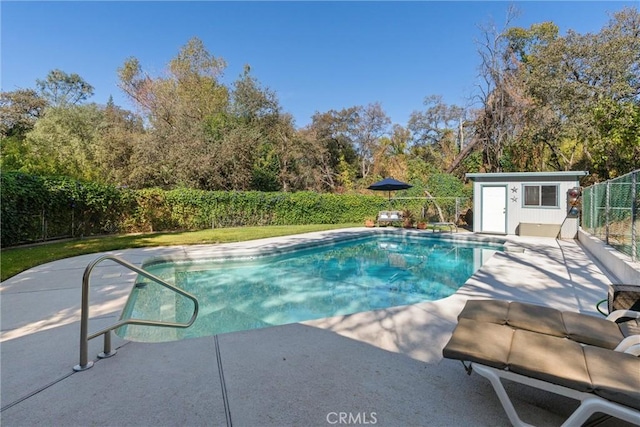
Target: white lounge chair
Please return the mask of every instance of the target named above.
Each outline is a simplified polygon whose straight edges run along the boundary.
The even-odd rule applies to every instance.
[[[563,426],[580,426],[596,413],[601,412],[640,426],[640,336],[634,333],[640,313],[628,310],[612,313],[606,319],[529,304],[494,300],[468,301],[458,318],[458,323],[450,340],[443,350],[444,358],[461,360],[468,373],[476,372],[490,381],[511,423],[515,426],[530,426],[520,419],[502,383],[503,378],[578,400],[582,403],[565,422]],[[614,320],[623,317],[635,318],[630,325],[617,325]]]

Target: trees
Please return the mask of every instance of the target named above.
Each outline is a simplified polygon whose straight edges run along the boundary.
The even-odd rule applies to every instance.
[[[483,28],[482,40],[479,44],[482,84],[478,89],[479,108],[475,112],[470,142],[447,170],[452,171],[461,164],[465,157],[477,150],[482,153],[482,169],[486,171],[515,170],[555,170],[586,169],[606,179],[640,166],[637,162],[640,138],[635,125],[640,96],[640,17],[637,9],[627,8],[615,14],[607,25],[597,34],[580,34],[569,30],[565,36],[559,36],[557,26],[551,22],[536,24],[527,29],[507,26],[501,31],[492,26]]]
[[[63,175],[83,179],[98,179],[99,175],[94,162],[94,142],[101,117],[100,108],[95,104],[81,105],[93,92],[93,88],[77,74],[68,74],[59,70],[52,70],[45,80],[37,80],[38,91],[31,89],[20,89],[13,92],[2,93],[1,111],[2,115],[2,165],[4,170],[19,170],[24,172],[55,175]]]
[[[64,175],[81,179],[100,179],[94,160],[94,144],[102,114],[101,108],[94,104],[82,105],[93,93],[93,87],[77,74],[68,74],[60,70],[51,70],[45,79],[36,81],[37,90],[25,89],[2,93],[1,109],[3,169],[43,174]]]
[[[43,97],[39,96],[35,90],[31,89],[17,89],[19,90],[8,92],[0,92],[0,138],[11,137],[23,137],[27,132],[31,130],[47,105],[47,101]]]
[[[48,175],[62,175],[80,179],[102,181],[95,162],[95,143],[98,136],[98,129],[103,117],[100,109],[95,103],[90,105],[67,107],[51,107],[47,109],[45,114],[36,123],[33,129],[26,136],[28,151],[25,155],[20,170],[24,172]]]
[[[360,158],[360,177],[366,180],[372,167],[373,159],[373,155],[377,148],[380,142],[380,138],[387,134],[391,121],[382,108],[381,104],[377,102],[363,107],[355,107],[355,115],[353,118],[353,127],[351,130],[354,147],[356,152]]]
[[[277,119],[280,114],[280,106],[275,92],[267,88],[262,88],[257,79],[251,75],[251,69],[249,65],[245,65],[242,75],[233,83],[233,90],[231,96],[231,103],[229,111],[232,115],[246,122],[254,122],[263,121],[265,125],[269,124],[268,118]]]
[[[393,128],[391,137],[384,137],[380,138],[378,148],[374,155],[374,163],[373,173],[375,176],[388,177],[395,177],[401,180],[407,180],[409,153],[409,145],[411,141],[411,133],[408,129],[396,124]]]
[[[481,106],[478,112],[475,122],[475,142],[482,147],[484,168],[490,172],[498,172],[503,170],[503,155],[508,146],[514,144],[518,139],[525,125],[525,114],[530,104],[520,80],[519,75],[521,64],[514,57],[513,46],[509,42],[506,31],[497,29],[494,24],[483,28],[482,33],[482,40],[478,42],[479,46],[478,52],[481,60],[480,67],[480,77],[482,82],[479,86],[479,98]],[[515,9],[510,8],[507,17],[506,28],[514,17],[516,13]]]
[[[303,134],[309,148],[307,165],[314,170],[318,183],[317,187],[325,191],[334,191],[345,184],[341,178],[349,177],[354,175],[353,170],[357,168],[358,161],[352,138],[358,107],[351,107],[339,111],[333,110],[323,113],[316,112],[312,117],[312,122]]]
[[[175,58],[170,61],[165,76],[153,77],[144,72],[137,58],[129,58],[118,71],[120,79],[120,87],[134,102],[148,123],[148,132],[141,150],[134,155],[139,162],[133,173],[136,177],[147,185],[156,185],[168,187],[180,184],[200,187],[207,184],[202,167],[203,163],[212,158],[212,144],[205,133],[207,120],[223,114],[228,104],[228,89],[218,81],[225,67],[224,60],[215,57],[208,52],[200,39],[193,38],[182,47]]]
[[[460,167],[470,167],[467,160],[474,164],[473,168],[485,171],[500,171],[535,170],[540,167],[538,160],[540,156],[535,146],[526,136],[530,131],[529,124],[543,119],[524,83],[523,73],[530,72],[533,67],[536,49],[556,38],[558,30],[553,23],[535,24],[529,29],[508,26],[517,14],[517,9],[509,7],[505,26],[500,30],[492,23],[481,27],[481,39],[477,42],[480,61],[479,73],[480,81],[476,98],[478,106],[471,114],[471,119],[464,122],[469,136],[467,145],[460,144],[460,151],[445,171],[451,172]],[[473,153],[479,153],[480,158]]]
[[[138,59],[129,57],[118,71],[120,81],[119,86],[134,102],[153,127],[168,126],[171,130],[184,125],[190,121],[196,122],[224,110],[228,101],[228,89],[218,81],[226,66],[225,61],[210,54],[200,39],[192,38],[187,43],[169,63],[166,75],[153,78],[144,72]]]
[[[239,190],[257,189],[267,191],[291,188],[294,183],[297,156],[292,117],[282,114],[275,92],[261,86],[248,65],[230,88],[220,82],[225,66],[225,61],[210,54],[200,39],[192,38],[170,62],[165,76],[153,77],[146,74],[137,59],[130,57],[120,69],[120,86],[136,104],[145,117],[148,126],[142,149],[132,154],[136,164],[133,172],[139,182],[166,187],[184,185],[204,189]]]
[[[461,120],[464,119],[465,112],[461,107],[454,105],[447,105],[443,100],[442,95],[431,95],[424,98],[423,105],[427,108],[423,111],[414,111],[410,116],[408,124],[408,128],[413,134],[414,143],[418,145],[434,145],[441,142],[445,133],[449,132],[457,128]]]
[[[593,115],[597,138],[593,140],[589,147],[591,158],[591,169],[601,177],[611,178],[623,175],[640,167],[640,105],[629,101],[617,103],[611,100],[603,100],[594,107]]]
[[[427,109],[423,111],[415,111],[411,114],[408,124],[408,129],[412,132],[414,146],[412,151],[426,162],[438,165],[438,169],[444,170],[452,165],[460,149],[464,139],[463,135],[467,112],[461,107],[454,105],[449,105],[444,102],[441,95],[426,96],[423,103]]]
[[[275,91],[261,84],[248,65],[230,85],[222,82],[225,60],[211,55],[199,38],[189,40],[159,75],[148,75],[136,58],[128,58],[119,70],[120,86],[135,104],[139,115],[108,102],[106,106],[85,103],[94,89],[78,75],[53,69],[35,88],[0,93],[0,131],[3,169],[63,174],[79,178],[104,180],[133,187],[159,186],[166,188],[185,186],[203,189],[281,191],[312,190],[336,192],[362,189],[382,175],[415,181],[441,171],[462,176],[464,172],[587,169],[600,178],[614,177],[640,166],[640,18],[637,9],[625,9],[613,15],[609,23],[595,34],[580,34],[569,31],[562,37],[552,22],[537,23],[528,28],[484,26],[478,46],[480,78],[474,109],[445,104],[441,95],[426,96],[422,110],[413,112],[406,126],[392,123],[379,102],[315,113],[309,126],[297,130],[292,116],[283,111]]]
[[[308,151],[308,147],[303,139],[295,129],[293,116],[287,114],[280,114],[278,120],[273,124],[271,129],[272,149],[271,153],[277,165],[277,176],[279,184],[278,189],[285,191],[306,190],[308,187],[305,182],[303,170],[304,170],[304,159]]]
[[[37,80],[36,85],[41,96],[47,100],[52,107],[65,107],[80,104],[92,96],[94,92],[94,88],[76,73],[69,74],[57,69],[50,71],[46,78]]]
[[[233,84],[229,113],[240,125],[257,133],[257,137],[252,142],[251,159],[252,163],[251,167],[252,175],[250,187],[256,190],[266,191],[289,190],[296,187],[297,166],[295,161],[300,158],[299,146],[295,144],[293,119],[290,115],[282,114],[280,105],[275,92],[262,86],[256,78],[251,75],[250,67],[246,65],[241,76]]]
[[[38,95],[35,90],[29,89],[21,89],[11,92],[0,92],[0,151],[1,153],[0,164],[4,170],[17,170],[21,168],[25,157],[28,153],[28,147],[25,143],[25,137],[28,132],[33,129],[39,117],[41,117],[47,104],[46,100]]]
[[[373,103],[366,106],[355,106],[339,110],[332,110],[322,113],[317,112],[313,115],[311,124],[305,133],[309,148],[312,152],[313,165],[325,190],[334,191],[354,188],[356,179],[367,182],[381,149],[381,145],[385,140],[391,121],[384,111],[379,103]]]
[[[97,136],[95,142],[95,151],[94,156],[96,165],[100,175],[105,181],[121,185],[135,186],[135,181],[130,180],[135,159],[134,154],[139,147],[144,136],[142,118],[115,105],[111,97],[102,111],[102,118],[97,129]]]
[[[594,34],[579,34],[570,30],[565,37],[559,37],[551,23],[544,26],[532,26],[530,30],[515,29],[510,33],[513,43],[520,43],[524,48],[521,57],[524,64],[519,74],[534,105],[528,111],[529,119],[524,141],[528,144],[530,153],[536,153],[540,156],[539,167],[566,170],[578,167],[588,169],[603,177],[610,177],[621,171],[628,171],[631,164],[622,160],[633,156],[638,150],[638,134],[634,130],[634,119],[636,108],[639,104],[640,84],[640,16],[636,9],[624,9],[614,15],[607,25],[599,32]],[[625,137],[611,129],[626,127]],[[620,165],[614,159],[620,159]]]

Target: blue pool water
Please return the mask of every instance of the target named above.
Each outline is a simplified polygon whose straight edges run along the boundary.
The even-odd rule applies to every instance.
[[[502,246],[455,242],[442,239],[418,237],[375,236],[291,252],[287,254],[261,257],[251,260],[245,260],[154,264],[145,269],[151,273],[195,295],[201,305],[197,321],[189,329],[175,329],[129,325],[118,330],[118,335],[133,341],[167,341],[251,329],[379,309],[441,299],[451,295],[497,250],[502,250]],[[178,322],[187,322],[193,311],[193,302],[152,282],[145,286],[134,288],[125,309],[123,317]]]

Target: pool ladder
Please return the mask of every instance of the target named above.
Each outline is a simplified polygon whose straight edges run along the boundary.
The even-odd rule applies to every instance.
[[[192,325],[198,316],[199,305],[195,296],[175,286],[170,284],[122,259],[112,255],[105,255],[91,262],[86,268],[83,275],[82,286],[81,320],[80,337],[80,363],[73,367],[74,371],[83,371],[93,367],[93,361],[88,361],[88,341],[101,335],[104,335],[104,341],[103,352],[97,355],[100,358],[107,358],[115,355],[117,351],[111,349],[111,331],[128,324],[164,327],[182,328],[186,328]],[[192,300],[194,304],[194,311],[189,321],[185,323],[168,322],[138,319],[133,319],[121,320],[115,324],[90,335],[88,333],[89,307],[89,281],[91,273],[96,265],[106,260],[111,260],[140,275]]]

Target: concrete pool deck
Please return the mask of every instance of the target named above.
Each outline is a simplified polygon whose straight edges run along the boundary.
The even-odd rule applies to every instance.
[[[489,426],[510,424],[489,382],[475,374],[468,377],[459,362],[442,358],[441,352],[456,324],[456,317],[468,298],[494,298],[529,302],[596,315],[595,303],[604,298],[612,278],[575,241],[509,236],[505,239],[521,250],[497,253],[452,296],[443,300],[281,326],[165,343],[126,342],[113,334],[116,356],[96,361],[94,368],[76,373],[71,368],[78,363],[81,280],[86,265],[101,254],[87,255],[43,264],[0,283],[1,330],[0,339],[0,423],[4,426],[63,425],[67,426],[110,425],[320,426],[366,424],[385,426]],[[136,265],[152,257],[198,257],[216,252],[228,255],[248,253],[265,248],[284,248],[318,239],[329,239],[367,230],[363,228],[324,232],[232,244],[132,249],[110,252]],[[116,322],[136,275],[109,261],[95,268],[91,282],[89,331],[94,331]],[[558,425],[578,406],[576,401],[509,383],[507,388],[523,420],[538,425]],[[95,360],[102,347],[101,337],[89,342],[89,358]]]

